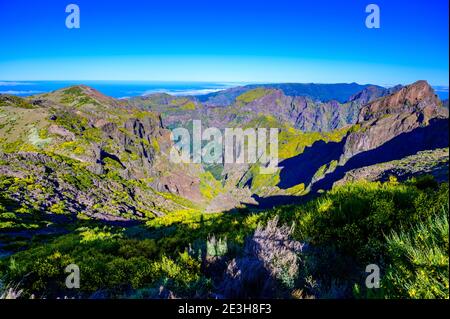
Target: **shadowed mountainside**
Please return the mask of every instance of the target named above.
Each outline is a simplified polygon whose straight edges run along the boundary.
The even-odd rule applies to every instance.
[[[444,119],[436,119],[431,121],[430,125],[416,129],[410,132],[403,133],[399,135],[377,148],[357,154],[348,160],[343,166],[339,166],[331,173],[325,175],[324,178],[313,184],[312,193],[320,189],[327,190],[331,188],[335,182],[344,177],[345,173],[351,170],[371,165],[400,159],[407,156],[415,154],[420,151],[448,147],[449,143],[449,137],[448,133],[449,125],[448,120]],[[314,175],[321,166],[334,160],[339,161],[344,149],[345,139],[341,142],[335,143],[316,142],[312,147],[308,148],[301,154],[295,157],[281,162],[279,166],[281,167],[279,187],[285,189],[292,187],[302,182],[310,184]]]
[[[184,209],[228,210],[240,206],[277,198],[273,203],[288,203],[291,199],[325,188],[329,188],[349,171],[387,161],[397,160],[421,151],[448,147],[448,112],[425,80],[406,86],[398,86],[388,89],[371,85],[343,84],[327,85],[305,84],[281,84],[238,87],[202,97],[176,97],[165,94],[157,94],[125,100],[117,100],[103,95],[97,90],[81,85],[24,98],[0,94],[1,173],[6,180],[32,178],[46,190],[45,196],[36,190],[30,191],[25,185],[17,190],[5,190],[14,200],[27,201],[43,210],[78,212],[97,218],[112,220],[158,216]],[[189,128],[195,119],[202,120],[203,126],[230,127],[278,127],[280,132],[279,137],[280,170],[277,174],[265,176],[258,173],[260,163],[207,166],[169,163],[168,157],[172,144],[167,126],[183,126]],[[215,98],[224,99],[219,107],[210,101]]]

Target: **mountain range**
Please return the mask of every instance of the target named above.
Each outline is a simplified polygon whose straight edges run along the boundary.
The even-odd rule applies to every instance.
[[[448,253],[448,206],[449,116],[448,101],[441,101],[427,81],[418,81],[409,85],[386,88],[374,85],[342,84],[268,84],[237,87],[201,96],[177,96],[161,93],[122,99],[112,98],[87,85],[76,85],[28,97],[0,94],[0,298],[26,296],[57,298],[68,296],[79,298],[312,298],[373,297],[374,293],[363,288],[365,265],[376,263],[386,273],[380,297],[448,297]],[[233,164],[174,163],[170,159],[174,144],[170,132],[176,128],[193,129],[193,120],[200,120],[204,128],[276,128],[278,132],[278,171],[263,175],[261,170],[268,162]],[[73,262],[81,267],[83,283],[79,291],[68,290],[64,285],[64,268]],[[17,289],[6,287],[2,287],[2,279]]]
[[[354,170],[408,157],[423,151],[429,151],[448,147],[448,111],[425,80],[406,86],[398,86],[388,89],[372,85],[342,84],[281,84],[237,87],[202,96],[177,97],[161,93],[127,99],[115,99],[104,95],[95,89],[81,85],[24,98],[0,94],[1,178],[35,178],[42,187],[38,190],[21,189],[7,192],[3,195],[45,211],[60,205],[73,214],[81,214],[107,220],[129,220],[146,218],[184,209],[199,209],[209,211],[224,211],[249,204],[258,206],[258,198],[267,205],[276,205],[282,197],[283,204],[328,188]],[[177,127],[191,127],[194,119],[199,119],[205,127],[274,127],[279,129],[279,152],[281,169],[274,175],[259,175],[258,165],[242,164],[211,165],[169,164],[168,156],[171,148],[170,129]],[[426,165],[441,165],[432,161]]]

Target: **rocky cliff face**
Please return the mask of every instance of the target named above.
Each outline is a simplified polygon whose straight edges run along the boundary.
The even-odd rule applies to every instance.
[[[287,95],[284,90],[269,87],[265,88],[256,88],[250,89],[243,87],[227,90],[226,93],[213,95],[202,104],[201,100],[190,98],[185,100],[192,104],[190,109],[185,107],[186,102],[179,104],[180,98],[169,97],[165,95],[157,94],[131,99],[130,103],[135,106],[156,111],[162,114],[164,126],[172,127],[185,125],[194,119],[202,120],[205,125],[221,128],[241,125],[249,122],[262,115],[274,117],[278,121],[289,125],[304,132],[327,132],[356,123],[362,106],[375,99],[392,93],[394,89],[387,89],[376,86],[367,86],[360,92],[351,96],[347,101],[342,103],[332,99],[325,102],[308,95],[298,96]]]
[[[59,201],[69,204],[66,210],[83,212],[87,215],[108,219],[110,215],[118,218],[123,215],[141,217],[147,214],[161,215],[167,212],[186,208],[190,201],[194,201],[201,205],[204,201],[199,188],[199,175],[204,171],[200,166],[190,167],[184,164],[170,165],[168,158],[172,144],[169,131],[163,127],[160,116],[151,112],[145,112],[108,97],[93,89],[83,86],[77,86],[26,99],[3,97],[0,111],[6,114],[5,118],[15,118],[2,124],[2,140],[0,140],[0,152],[5,163],[2,167],[2,175],[6,177],[22,176],[24,178],[29,175],[39,184],[61,195]],[[77,175],[83,176],[95,189],[77,189]],[[46,194],[39,202],[43,209],[55,204]],[[10,194],[19,200],[23,200],[23,196],[31,196],[25,193]],[[185,198],[185,204],[178,204],[173,200],[177,197]],[[117,194],[122,194],[122,200],[117,200]],[[41,172],[54,172],[48,174]]]
[[[441,115],[445,115],[445,111],[439,107],[441,104],[436,94],[429,84],[425,81],[418,81],[403,88],[384,98],[373,101],[364,106],[361,110],[358,120],[358,122],[369,121],[369,120],[379,118],[393,114],[410,113],[420,113],[429,118]]]
[[[361,106],[354,125],[342,137],[331,140],[317,140],[306,146],[303,151],[281,161],[279,165],[281,169],[277,176],[264,178],[265,183],[273,186],[276,190],[264,198],[259,198],[259,204],[269,207],[278,203],[287,203],[294,198],[290,194],[299,194],[314,193],[320,190],[331,188],[335,182],[344,179],[348,172],[364,171],[364,167],[374,167],[381,168],[376,175],[386,177],[382,170],[392,169],[392,165],[377,165],[386,162],[395,162],[411,155],[413,160],[419,158],[427,160],[427,157],[414,157],[415,153],[442,148],[448,148],[449,142],[448,125],[448,109],[444,108],[432,89],[425,81],[420,81],[405,87],[397,87],[391,90],[380,93],[375,91],[372,98],[368,97],[367,92],[353,97],[362,100],[371,100],[366,104]],[[423,172],[443,172],[441,167],[435,168],[435,163],[431,162],[422,165],[427,169],[411,170],[407,173],[401,174],[409,176]],[[376,97],[387,92],[388,96]],[[275,179],[275,184],[269,184]]]
[[[403,86],[399,85],[389,88],[385,88],[377,86],[370,85],[359,92],[353,95],[349,98],[349,102],[357,101],[362,105],[364,105],[376,99],[395,93],[403,88]]]
[[[405,87],[392,94],[382,98],[377,99],[365,105],[361,110],[357,122],[360,126],[359,131],[351,134],[347,137],[343,159],[344,161],[349,158],[359,153],[376,148],[400,134],[410,132],[414,129],[428,125],[431,119],[443,119],[448,118],[448,109],[444,108],[432,89],[426,81],[419,81]]]
[[[357,165],[357,155],[376,150],[386,143],[403,134],[407,134],[419,128],[428,126],[431,121],[448,118],[448,110],[442,107],[432,88],[424,81],[419,81],[411,85],[404,87],[399,85],[388,89],[376,86],[366,86],[360,91],[350,96],[346,102],[339,102],[335,100],[321,101],[310,96],[297,96],[287,95],[284,89],[265,86],[249,89],[239,88],[228,90],[222,94],[214,94],[209,98],[203,98],[203,104],[194,99],[196,106],[195,110],[185,110],[171,107],[161,108],[163,120],[168,125],[182,125],[193,119],[200,119],[205,126],[214,126],[219,128],[256,126],[277,127],[285,132],[293,128],[308,135],[297,137],[301,139],[312,139],[311,146],[305,149],[305,154],[300,154],[302,150],[291,152],[292,156],[299,154],[299,161],[308,161],[314,164],[305,165],[294,160],[284,168],[279,181],[277,176],[268,177],[261,194],[285,194],[284,187],[290,188],[305,183],[305,188],[321,180],[324,175],[333,171],[337,165],[344,165],[353,158],[351,165]],[[250,165],[226,165],[222,173],[226,185],[240,188],[253,187],[259,177],[254,175],[254,171]],[[434,145],[431,139],[436,139],[429,134],[433,129],[426,130],[404,137],[409,140],[415,136],[421,140],[419,149],[445,144],[446,137],[445,133]],[[322,146],[316,146],[313,141],[323,139],[320,134],[330,133],[336,136],[333,140],[337,141],[340,134],[336,130],[350,127],[349,133],[343,136],[340,143],[326,143]],[[302,144],[304,141],[295,141],[295,136],[281,142],[288,145]],[[394,149],[385,150],[392,159],[405,152],[403,150],[397,154]],[[292,171],[303,167],[304,173],[298,175]],[[444,126],[433,123],[432,127],[439,131]],[[292,175],[289,182],[284,182],[282,177]],[[384,158],[374,154],[374,161]]]
[[[381,180],[389,174],[397,175],[399,178],[431,172],[438,174],[448,172],[448,168],[442,167],[441,163],[436,163],[432,157],[415,155],[441,148],[448,148],[449,142],[449,132],[448,109],[444,108],[431,87],[424,81],[419,81],[408,86],[400,88],[390,95],[376,99],[366,105],[361,109],[355,129],[349,132],[341,143],[324,147],[326,153],[335,153],[329,160],[337,163],[333,168],[325,171],[311,186],[311,190],[327,189],[340,180],[347,180],[349,175],[362,177],[367,172],[367,176],[378,176]],[[411,166],[414,161],[421,161],[421,169],[408,169],[395,171],[392,166],[402,162],[403,157]],[[310,151],[314,153],[314,146]]]

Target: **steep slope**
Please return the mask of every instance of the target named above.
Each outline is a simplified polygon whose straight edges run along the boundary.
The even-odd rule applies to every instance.
[[[0,94],[0,276],[9,295],[25,298],[325,298],[448,298],[448,163],[449,127],[448,112],[425,81],[420,81],[408,86],[389,89],[367,87],[343,104],[334,100],[324,102],[303,96],[290,96],[279,89],[261,87],[239,93],[229,106],[209,106],[194,99],[155,95],[124,102],[109,98],[87,87],[79,86],[25,99]],[[168,153],[172,145],[164,122],[189,127],[189,119],[199,119],[217,127],[278,128],[280,169],[276,174],[260,175],[260,164],[188,165],[170,163]],[[378,292],[365,288],[365,265],[378,264],[384,275]],[[66,266],[73,262],[83,271],[81,289],[68,289],[64,282]],[[274,206],[304,201],[333,187],[333,189],[302,205]],[[425,173],[434,175],[438,181],[428,176],[399,182]]]
[[[365,86],[362,91],[355,93],[343,104],[335,100],[324,102],[305,96],[289,96],[283,90],[264,86],[246,90],[237,89],[231,105],[213,106],[196,98],[176,97],[165,94],[157,94],[126,100],[116,100],[86,86],[76,86],[23,99],[0,94],[0,139],[1,174],[6,182],[4,192],[12,199],[33,205],[45,211],[61,202],[67,204],[66,210],[104,219],[143,218],[183,210],[223,211],[246,205],[257,205],[264,196],[270,206],[272,197],[283,198],[280,202],[287,203],[299,196],[329,188],[337,181],[343,179],[347,172],[413,155],[421,151],[448,147],[448,113],[425,80],[405,87],[399,86],[389,89],[373,86]],[[172,145],[169,128],[180,126],[190,128],[194,119],[202,120],[203,127],[278,128],[280,169],[276,174],[262,175],[258,167],[267,163],[212,165],[170,163],[168,156]],[[27,177],[46,191],[41,193],[28,191]],[[19,191],[12,186],[14,177],[20,179],[24,186]]]
[[[411,155],[401,159],[368,166],[348,171],[342,179],[334,183],[333,187],[337,185],[344,185],[347,183],[360,180],[373,181],[389,181],[394,175],[397,181],[404,181],[416,175],[428,174],[434,176],[435,180],[439,182],[444,182],[448,181],[449,167],[449,148],[439,149],[420,151],[417,154]]]
[[[314,144],[303,153],[280,163],[283,168],[280,174],[279,188],[288,189],[300,183],[309,184],[312,191],[330,188],[336,181],[341,179],[348,171],[384,162],[396,160],[412,155],[420,151],[448,147],[449,143],[448,128],[448,110],[444,108],[434,93],[433,89],[424,81],[418,81],[391,94],[368,103],[361,110],[355,128],[349,132],[341,142],[326,143],[320,142]]]
[[[364,88],[364,89],[357,93],[351,96],[349,99],[350,102],[354,101],[358,101],[363,105],[368,103],[374,100],[394,93],[398,91],[403,88],[403,86],[399,85],[389,88],[387,88],[376,86],[371,85]]]
[[[436,147],[444,147],[448,145],[446,134],[436,133],[441,138],[434,138],[433,131],[441,132],[445,127],[445,123],[438,122],[448,117],[448,113],[434,93],[433,89],[424,81],[420,81],[405,87],[399,85],[388,89],[373,85],[364,86],[362,90],[351,95],[345,103],[341,103],[336,100],[323,101],[307,96],[308,91],[317,94],[334,91],[329,86],[304,85],[292,86],[298,88],[296,92],[305,96],[291,96],[286,93],[284,84],[277,88],[269,85],[249,86],[236,88],[212,95],[215,102],[211,104],[207,97],[201,97],[202,104],[198,99],[191,98],[184,100],[196,106],[189,109],[176,104],[180,98],[158,95],[148,96],[144,100],[151,101],[150,109],[161,112],[162,120],[165,125],[171,127],[183,126],[189,129],[193,119],[201,120],[204,127],[213,126],[222,129],[228,127],[274,127],[280,129],[279,138],[280,142],[279,151],[282,168],[278,174],[266,176],[259,174],[259,162],[255,165],[241,164],[228,164],[221,168],[218,179],[222,179],[226,190],[224,197],[219,197],[210,204],[218,210],[226,197],[234,205],[255,202],[247,196],[252,193],[261,196],[288,196],[305,194],[320,187],[330,187],[329,179],[318,183],[324,176],[337,170],[336,179],[346,170],[350,170],[363,165],[372,165],[382,161],[396,160],[411,153]],[[136,99],[134,105],[139,107],[142,99]],[[429,125],[428,129],[411,132]],[[236,193],[236,187],[245,191]],[[402,147],[402,143],[408,146],[406,150]],[[415,138],[421,142],[411,142]],[[337,84],[334,89],[341,87]]]
[[[214,105],[218,106],[229,105],[240,95],[248,91],[260,88],[280,90],[287,96],[302,96],[311,98],[313,100],[317,100],[327,102],[331,100],[336,100],[342,103],[346,102],[353,95],[372,85],[362,85],[355,83],[326,84],[304,83],[276,83],[272,84],[254,84],[225,90],[201,96],[198,96],[199,100],[208,105]]]
[[[381,145],[399,134],[412,131],[416,128],[425,126],[429,124],[431,119],[443,119],[448,118],[448,109],[443,108],[441,103],[435,94],[433,90],[426,81],[418,81],[386,97],[378,99],[369,103],[362,108],[359,115],[358,122],[361,126],[361,130],[349,136],[346,143],[344,158],[349,158],[361,152],[375,148]]]
[[[81,212],[87,215],[107,219],[111,216],[120,216],[128,218],[148,217],[182,209],[192,209],[206,202],[200,191],[200,177],[204,169],[199,166],[190,166],[183,164],[169,164],[168,153],[171,147],[170,132],[162,126],[160,117],[156,114],[135,109],[88,87],[76,86],[25,99],[7,97],[1,96],[0,119],[0,157],[2,161],[1,176],[6,180],[31,178],[36,185],[45,190],[38,196],[24,188],[18,191],[11,187],[2,190],[11,197],[38,207],[45,211],[57,203],[64,203],[67,212]],[[95,186],[95,190],[84,186]]]
[[[194,119],[201,120],[205,125],[221,128],[241,125],[249,122],[262,115],[276,118],[279,122],[288,124],[293,127],[302,131],[326,132],[341,128],[357,121],[359,112],[363,105],[381,96],[390,94],[391,90],[375,86],[367,86],[360,92],[351,96],[349,100],[342,103],[334,99],[323,101],[317,98],[320,94],[310,96],[301,90],[290,90],[289,92],[296,92],[301,95],[287,95],[282,84],[275,87],[267,86],[249,86],[227,90],[222,97],[216,94],[214,103],[210,103],[206,97],[197,97],[197,99],[190,97],[175,97],[165,94],[155,94],[144,97],[133,98],[129,100],[130,104],[136,107],[161,113],[163,124],[168,127],[175,127],[180,126],[189,127],[189,123]],[[338,90],[339,86],[331,90],[328,94]]]

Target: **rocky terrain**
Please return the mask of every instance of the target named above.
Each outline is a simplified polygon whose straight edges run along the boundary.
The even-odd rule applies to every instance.
[[[377,263],[385,274],[382,293],[387,298],[409,297],[448,298],[448,252],[448,204],[449,128],[448,109],[424,80],[389,89],[368,85],[269,85],[241,87],[202,97],[184,97],[161,94],[118,100],[104,95],[95,89],[82,85],[24,98],[0,94],[0,297],[77,298],[373,298],[364,287],[362,274],[368,263]],[[173,146],[169,130],[179,126],[192,129],[192,120],[202,120],[203,127],[278,128],[279,170],[272,174],[262,174],[260,168],[268,163],[240,164],[174,164],[168,158]],[[74,263],[79,264],[84,282],[79,290],[67,290],[64,284],[65,266]]]
[[[39,206],[44,211],[61,202],[69,212],[85,213],[90,216],[105,218],[124,215],[131,218],[164,214],[175,209],[190,208],[192,200],[202,205],[203,199],[199,189],[200,179],[203,170],[200,166],[168,165],[168,152],[171,146],[170,132],[162,126],[160,116],[154,113],[133,109],[119,101],[105,96],[93,89],[83,86],[78,86],[24,99],[8,96],[1,96],[1,137],[2,151],[0,155],[2,163],[1,170],[3,179],[17,178],[21,179],[32,178],[40,187],[49,192],[11,193],[11,197],[26,203],[22,198],[27,197],[30,205]]]
[[[428,174],[434,176],[435,180],[439,182],[444,182],[448,181],[449,159],[449,148],[417,152],[417,154],[411,155],[401,159],[363,167],[346,172],[344,178],[335,182],[333,186],[346,184],[346,183],[360,180],[375,181],[389,181],[393,176],[399,181],[404,181],[411,177],[424,174]]]
[[[415,153],[448,147],[448,111],[425,80],[404,87],[398,86],[389,89],[368,85],[270,85],[239,87],[200,97],[177,97],[166,94],[154,94],[142,97],[117,100],[106,96],[92,88],[81,85],[25,98],[0,94],[0,172],[5,197],[42,211],[59,211],[107,220],[143,219],[183,210],[225,211],[248,205],[258,205],[263,197],[270,203],[270,199],[298,197],[324,189],[329,189],[336,182],[353,178],[384,179],[389,172],[395,175],[392,165],[403,158],[412,161],[419,157],[423,161],[428,159]],[[202,121],[203,126],[228,127],[276,127],[280,129],[279,142],[280,170],[272,175],[259,174],[259,164],[200,165],[170,163],[168,158],[171,147],[170,128],[181,126],[189,128],[195,118]],[[411,170],[408,175],[420,174],[422,170]],[[434,169],[427,166],[423,173]],[[29,179],[34,183],[22,182]]]
[[[336,99],[330,99],[321,100],[322,96],[328,97],[340,89],[332,87],[327,89],[321,87],[313,89],[307,86],[300,89],[294,90],[288,85],[258,86],[252,85],[248,86],[229,89],[204,96],[192,97],[177,97],[159,93],[130,99],[129,103],[135,107],[149,109],[163,115],[163,124],[168,127],[183,126],[195,119],[201,119],[205,125],[221,128],[246,124],[260,115],[272,116],[279,121],[302,131],[315,131],[320,132],[334,130],[356,122],[361,106],[375,99],[393,92],[399,87],[387,89],[376,86],[357,86],[343,89],[344,92],[355,92],[355,89],[362,89],[354,94],[349,94],[344,101],[340,102]],[[342,92],[336,96],[342,96],[339,100],[343,100]]]

